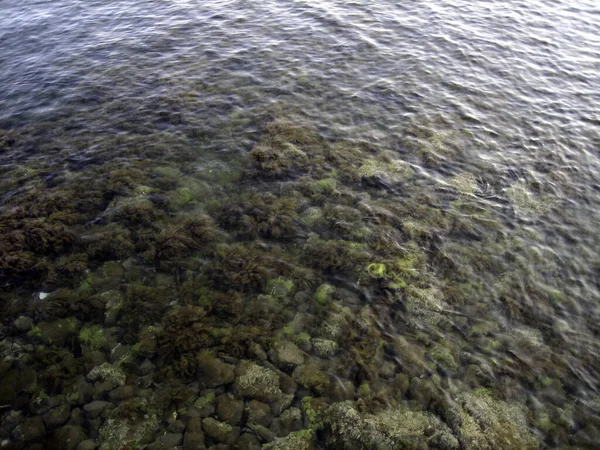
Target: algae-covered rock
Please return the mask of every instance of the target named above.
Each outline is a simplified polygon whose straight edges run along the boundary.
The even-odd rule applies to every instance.
[[[326,339],[320,338],[313,338],[311,341],[312,347],[317,355],[324,357],[329,357],[334,355],[339,349],[339,345],[334,341]]]
[[[99,431],[100,436],[105,447],[100,448],[118,449],[135,448],[133,449],[143,448],[148,444],[154,440],[154,437],[159,429],[159,420],[154,414],[147,414],[142,417],[131,418],[111,417],[104,422]]]
[[[266,450],[316,450],[317,448],[315,438],[315,432],[310,429],[299,431],[290,434],[285,437],[275,439],[273,442],[263,445],[261,449]]]
[[[239,428],[235,427],[223,422],[221,422],[213,418],[206,418],[202,421],[204,433],[219,442],[224,443],[232,441],[236,438],[239,433]]]
[[[252,400],[248,403],[247,410],[248,423],[253,423],[264,426],[264,427],[268,427],[273,419],[269,405],[256,400]]]
[[[280,388],[279,377],[275,372],[269,369],[248,361],[243,361],[236,371],[237,377],[234,383],[234,389],[241,396],[254,398],[266,402],[274,401],[282,397],[282,392]]]
[[[102,381],[107,382],[115,386],[119,386],[124,385],[126,380],[126,376],[124,372],[108,363],[104,363],[95,367],[88,373],[87,378],[92,381]]]
[[[221,420],[235,426],[240,425],[244,409],[244,402],[230,394],[222,394],[215,399],[217,404],[216,409],[217,417]]]
[[[41,338],[45,343],[60,346],[64,346],[68,339],[75,335],[80,325],[79,321],[73,317],[61,319],[51,322],[41,322],[29,332],[31,333],[37,329],[38,329]]]
[[[296,382],[307,388],[312,390],[317,393],[322,395],[329,387],[331,382],[329,376],[324,372],[314,363],[309,362],[309,363],[299,366],[293,371],[292,377]]]
[[[364,178],[381,178],[393,182],[400,181],[411,177],[414,173],[414,172],[410,165],[400,160],[393,160],[388,162],[375,160],[368,160],[362,164],[358,170],[359,175]]]
[[[275,344],[269,353],[270,358],[276,366],[283,370],[292,369],[304,362],[304,353],[294,343],[287,341],[280,341]]]
[[[197,354],[196,358],[198,366],[197,374],[198,376],[198,380],[206,386],[212,388],[231,383],[235,380],[234,366],[223,362],[212,353],[208,351],[202,351]]]
[[[430,444],[435,443],[436,448],[459,449],[459,442],[452,434],[447,426],[436,417],[429,414],[410,410],[404,406],[386,410],[373,414],[360,413],[351,401],[347,401],[334,404],[325,411],[325,422],[331,429],[335,440],[341,443],[344,447],[353,448],[358,442],[363,448],[372,449],[385,449],[426,448]]]
[[[529,428],[524,406],[513,404],[492,398],[486,390],[479,390],[472,392],[459,394],[456,400],[462,409],[461,416],[462,422],[460,429],[466,449],[497,449],[502,450],[517,449],[536,449],[541,446]]]

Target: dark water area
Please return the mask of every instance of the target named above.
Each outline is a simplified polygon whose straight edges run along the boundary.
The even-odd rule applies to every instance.
[[[0,1],[0,448],[5,449],[478,449],[599,448],[600,423],[600,7],[595,1],[280,1]]]

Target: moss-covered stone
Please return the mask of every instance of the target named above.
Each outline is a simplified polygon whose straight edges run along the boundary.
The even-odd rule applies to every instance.
[[[268,402],[277,400],[281,398],[283,394],[280,388],[279,376],[273,371],[269,369],[248,361],[243,361],[236,371],[237,377],[234,383],[234,390],[240,395],[246,397],[254,398],[259,400]]]

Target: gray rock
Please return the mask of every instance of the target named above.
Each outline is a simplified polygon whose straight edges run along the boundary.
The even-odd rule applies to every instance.
[[[78,445],[76,450],[95,450],[97,446],[94,440],[90,439],[89,439],[82,442]]]
[[[97,400],[87,404],[83,408],[88,418],[93,419],[100,416],[109,403],[110,402]]]
[[[120,386],[112,390],[109,394],[109,398],[113,403],[119,402],[137,395],[138,389],[136,386],[130,385],[123,385],[125,386]]]
[[[16,426],[12,433],[13,438],[18,441],[23,442],[32,442],[40,440],[44,437],[46,433],[46,429],[43,420],[41,416],[36,416],[27,419],[20,424]]]
[[[71,409],[69,405],[62,405],[52,409],[45,413],[43,417],[45,424],[47,428],[52,429],[64,424],[68,420],[71,413]]]
[[[288,341],[282,341],[277,343],[276,343],[269,353],[269,357],[276,366],[283,370],[292,370],[297,366],[303,364],[304,360],[304,352],[295,344]]]
[[[217,417],[221,420],[235,426],[240,425],[244,409],[244,404],[243,400],[237,399],[232,394],[222,394],[215,399],[217,404],[216,409]]]
[[[33,320],[29,317],[25,316],[19,316],[14,322],[15,327],[19,330],[23,332],[26,332],[32,329],[34,324]]]
[[[179,433],[166,433],[159,437],[159,440],[161,444],[168,448],[171,448],[180,445],[183,441],[183,434]]]
[[[191,432],[187,431],[184,436],[183,447],[184,450],[191,450],[204,449],[205,445],[204,434],[201,432]]]

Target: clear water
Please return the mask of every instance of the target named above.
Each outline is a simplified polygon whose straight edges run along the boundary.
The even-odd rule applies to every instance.
[[[227,416],[198,408],[198,398],[226,393],[244,401],[245,412],[229,437],[221,439],[204,423],[205,445],[266,445],[275,438],[275,448],[300,448],[298,430],[308,431],[310,445],[320,448],[525,448],[594,448],[600,438],[600,291],[600,183],[600,10],[594,1],[354,1],[144,1],[49,1],[0,2],[0,199],[3,376],[1,446],[18,448],[22,440],[52,448],[70,431],[105,448],[146,448],[165,433],[191,435],[193,420]],[[286,416],[272,404],[282,399],[257,397],[272,406],[271,437],[258,432],[247,410],[252,398],[234,379],[211,381],[200,353],[209,351],[240,373],[248,360],[279,373],[282,386],[293,379]],[[115,400],[112,387],[89,374],[106,361],[127,378],[122,383],[136,388],[128,401]],[[59,425],[47,418],[35,437],[24,433],[49,413],[43,402],[68,411]],[[280,343],[294,342],[303,362],[280,362]],[[84,406],[97,399],[115,406],[92,420]],[[340,407],[358,414],[354,435],[336,414]],[[310,414],[308,397],[324,402],[321,422]],[[301,374],[315,368],[327,387],[315,384]],[[282,418],[301,412],[298,424],[281,426]],[[186,221],[204,220],[198,236]],[[144,417],[152,417],[152,430],[140,430]],[[337,344],[336,351],[323,351],[323,340]],[[149,334],[159,347],[143,350]],[[36,378],[22,387],[15,379]]]

